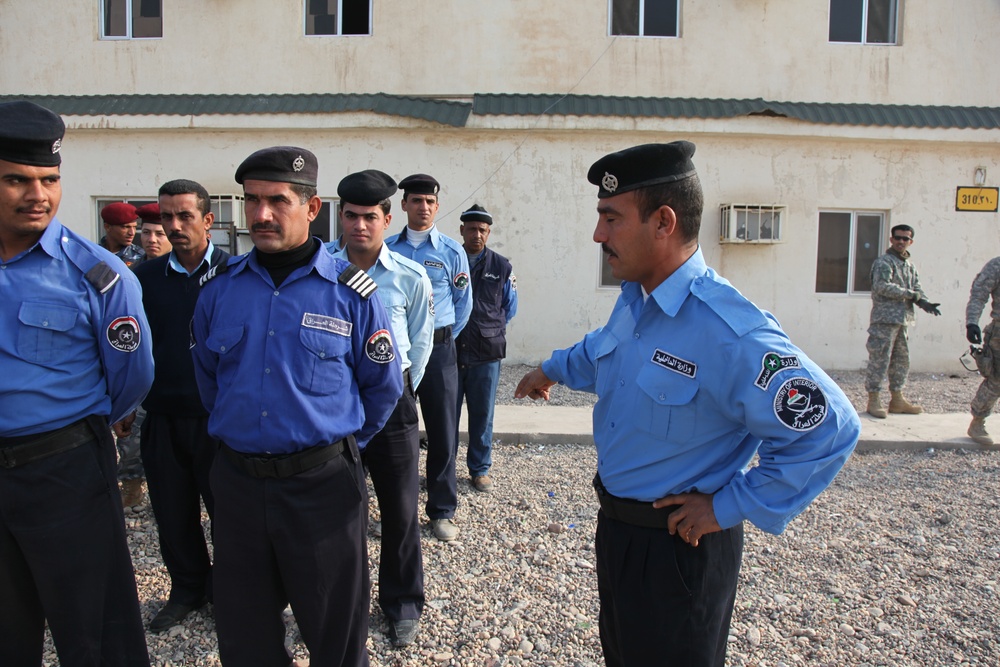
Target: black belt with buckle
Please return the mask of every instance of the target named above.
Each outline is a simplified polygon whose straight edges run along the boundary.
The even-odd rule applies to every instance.
[[[250,476],[257,478],[286,478],[310,470],[336,457],[349,447],[348,437],[327,446],[316,446],[296,453],[276,455],[252,455],[239,452],[222,442],[222,450],[237,467]]]
[[[447,341],[452,338],[452,326],[448,325],[434,330],[433,339],[433,344],[439,344]]]
[[[662,529],[668,528],[668,519],[670,514],[681,506],[675,505],[669,506],[658,509],[653,507],[652,502],[641,501],[621,498],[611,495],[604,486],[598,474],[593,481],[593,485],[597,494],[601,510],[610,518],[626,523],[642,527]]]
[[[84,419],[61,428],[37,434],[13,437],[0,437],[0,465],[8,469],[18,467],[50,456],[68,451],[94,439],[96,435]]]

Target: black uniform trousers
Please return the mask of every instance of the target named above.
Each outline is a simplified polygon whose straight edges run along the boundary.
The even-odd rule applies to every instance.
[[[37,666],[42,663],[44,626],[48,623],[62,667],[147,667],[149,662],[117,480],[115,445],[106,418],[93,416],[86,419],[95,437],[75,448],[13,468],[0,467],[0,666]]]
[[[286,629],[281,612],[290,604],[303,640],[310,653],[310,663],[318,667],[367,667],[369,663],[366,647],[370,598],[366,535],[368,506],[364,472],[354,443],[341,454],[307,471],[284,478],[255,478],[235,466],[228,455],[219,455],[210,475],[216,503],[214,539],[214,597],[216,626],[221,660],[226,667],[288,667],[291,661],[284,644]]]
[[[645,667],[651,665],[670,667],[722,667],[725,663],[727,643],[743,549],[743,524],[723,531],[704,535],[696,548],[664,529],[636,526],[610,518],[599,511],[595,545],[600,605],[599,626],[603,653],[608,667]]]
[[[209,482],[209,474],[219,446],[217,441],[207,433],[208,416],[177,416],[148,411],[141,430],[141,453],[153,512],[158,526],[161,554],[171,580],[170,600],[182,604],[193,605],[207,595],[211,598],[211,564],[201,518],[201,499],[211,519],[214,514],[214,501]]]
[[[419,424],[414,393],[407,383],[395,408],[381,431],[373,437],[364,450],[363,459],[371,477],[380,508],[382,527],[378,599],[383,612],[390,621],[420,618],[424,605],[424,582],[418,511]]]
[[[430,519],[453,518],[457,505],[457,487],[455,467],[458,435],[458,378],[457,357],[454,339],[450,336],[445,340],[435,343],[422,379],[417,390],[427,438],[426,476],[427,498],[425,510]]]

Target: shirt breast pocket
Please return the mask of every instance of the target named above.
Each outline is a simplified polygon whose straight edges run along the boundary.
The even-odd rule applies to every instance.
[[[244,333],[244,326],[219,328],[211,331],[205,343],[208,348],[217,355],[219,362],[219,370],[233,369],[238,365],[242,356]]]
[[[313,394],[326,395],[339,392],[343,388],[348,372],[348,358],[351,347],[351,339],[338,334],[302,327],[300,331],[301,350],[296,354],[295,381],[300,388]]]
[[[25,302],[20,306],[17,346],[18,353],[25,360],[32,363],[47,364],[62,358],[73,343],[72,331],[79,315],[79,310],[70,306],[32,302]]]
[[[658,366],[647,364],[640,372],[636,380],[641,392],[635,422],[637,427],[655,436],[668,439],[672,445],[685,446],[696,430],[697,422],[697,404],[695,400],[699,387],[697,380],[662,368]]]

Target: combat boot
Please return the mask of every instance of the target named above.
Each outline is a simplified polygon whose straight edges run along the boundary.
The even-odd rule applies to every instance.
[[[142,503],[144,496],[142,484],[142,478],[136,478],[123,480],[121,491],[123,507],[133,507]]]
[[[921,406],[911,404],[906,400],[901,391],[891,391],[891,398],[888,409],[888,413],[905,414],[920,414],[924,411]]]
[[[868,399],[867,412],[873,417],[881,419],[885,419],[887,416],[886,410],[881,407],[879,396],[879,392],[868,392]]]
[[[978,444],[985,446],[990,446],[995,443],[986,430],[985,423],[985,418],[979,417],[973,417],[971,423],[967,432],[971,439]]]

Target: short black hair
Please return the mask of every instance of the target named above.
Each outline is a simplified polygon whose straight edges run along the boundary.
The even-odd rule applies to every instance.
[[[200,183],[186,179],[176,179],[167,182],[161,185],[158,192],[158,196],[174,196],[188,194],[192,194],[196,196],[197,206],[203,217],[210,212],[210,197],[207,191]]]
[[[684,242],[689,242],[698,238],[704,204],[702,189],[699,177],[694,175],[682,180],[638,189],[635,190],[635,199],[643,222],[647,219],[663,205],[669,206],[676,214]]]
[[[911,238],[912,240],[915,236],[915,232],[913,228],[908,225],[904,224],[900,224],[892,227],[891,230],[891,235],[895,235],[897,231],[906,231],[910,232]]]

